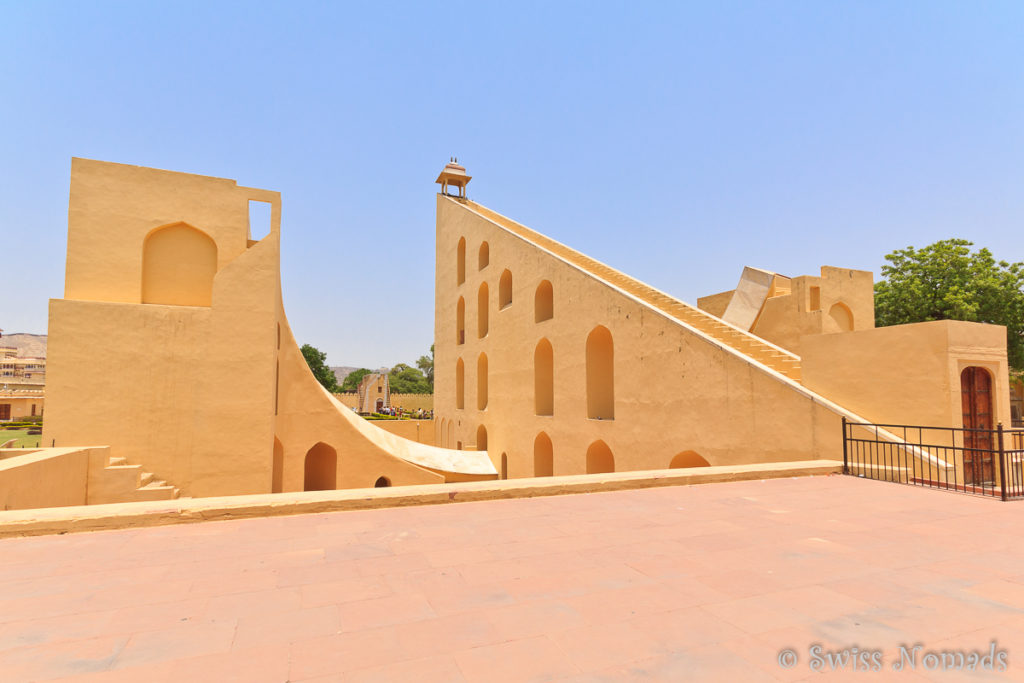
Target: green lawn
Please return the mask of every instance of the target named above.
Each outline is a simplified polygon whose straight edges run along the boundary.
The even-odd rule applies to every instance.
[[[29,436],[27,428],[17,430],[0,430],[0,444],[6,443],[9,439],[17,439],[13,447],[19,448],[24,447],[36,447],[41,445],[41,435],[35,435]]]

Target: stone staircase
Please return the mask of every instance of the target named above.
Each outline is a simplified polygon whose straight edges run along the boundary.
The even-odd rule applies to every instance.
[[[90,483],[89,499],[91,504],[102,502],[132,502],[177,499],[180,494],[179,489],[158,478],[152,473],[143,470],[141,466],[129,464],[125,457],[110,457],[108,463]]]
[[[670,296],[608,266],[469,200],[452,198],[507,230],[528,241],[551,252],[588,273],[638,298],[649,306],[689,325],[722,344],[766,366],[795,381],[800,381],[801,375],[799,357],[748,332],[733,326],[698,308]]]

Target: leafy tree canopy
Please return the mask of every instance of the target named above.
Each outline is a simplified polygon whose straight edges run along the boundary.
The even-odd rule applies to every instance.
[[[401,363],[392,368],[389,374],[389,382],[391,393],[428,394],[432,392],[431,384],[421,371]]]
[[[373,372],[366,368],[360,368],[347,375],[340,386],[340,392],[356,392],[360,383],[364,376]]]
[[[432,344],[430,348],[430,353],[429,357],[425,355],[421,356],[416,362],[416,365],[425,377],[430,386],[431,392],[433,391],[434,377],[434,345]]]
[[[973,242],[961,239],[946,239],[919,249],[911,247],[893,252],[884,257],[889,262],[881,268],[882,279],[875,284],[875,303],[876,327],[948,319],[1004,325],[1007,329],[1007,348],[1010,366],[1017,372],[1024,370],[1024,264],[996,261],[989,250],[982,248],[972,253]]]
[[[304,344],[300,349],[313,374],[323,387],[332,393],[338,391],[338,387],[336,382],[336,378],[333,372],[326,364],[326,353],[320,351],[316,348],[308,344]]]

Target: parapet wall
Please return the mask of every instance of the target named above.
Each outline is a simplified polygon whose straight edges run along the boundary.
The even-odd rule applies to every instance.
[[[433,394],[403,394],[391,392],[390,396],[391,404],[396,407],[400,406],[404,408],[408,411],[413,411],[421,409],[426,410],[433,410],[434,401]],[[358,408],[358,396],[356,392],[334,393],[335,398],[344,405],[350,408]]]

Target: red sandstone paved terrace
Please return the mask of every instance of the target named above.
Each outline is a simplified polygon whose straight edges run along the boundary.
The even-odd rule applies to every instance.
[[[197,681],[408,681],[833,680],[807,669],[808,645],[883,647],[887,666],[898,644],[920,642],[934,649],[982,649],[995,637],[1009,655],[1009,672],[991,679],[1024,679],[1024,505],[838,476],[746,482],[210,523],[0,541],[0,680]],[[787,672],[775,662],[780,648],[795,647],[802,662]],[[888,669],[884,675],[850,674],[854,681],[894,678]],[[921,669],[898,680],[927,680]]]

